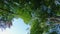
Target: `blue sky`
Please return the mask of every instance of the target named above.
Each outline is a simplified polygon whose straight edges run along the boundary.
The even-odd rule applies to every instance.
[[[26,29],[30,27],[29,26],[28,24],[27,26],[21,18],[16,19],[14,18],[12,27],[9,29],[8,27],[6,30],[2,31],[0,29],[0,34],[26,34],[30,31]]]

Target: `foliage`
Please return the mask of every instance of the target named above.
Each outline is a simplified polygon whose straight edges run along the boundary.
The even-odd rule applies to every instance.
[[[10,27],[10,25],[12,25],[12,23],[11,21],[12,19],[17,17],[17,18],[22,18],[26,24],[30,24],[31,26],[30,34],[46,34],[50,28],[52,28],[52,26],[55,26],[53,25],[55,23],[51,24],[52,22],[50,20],[51,17],[53,17],[56,20],[55,18],[60,15],[60,0],[0,0],[0,16],[1,18],[0,18],[0,21],[3,21],[5,23],[5,25],[2,25],[2,26],[5,26],[5,29],[7,27],[6,24],[8,24],[9,26],[8,27]],[[47,23],[50,23],[49,25]],[[48,20],[47,18],[49,18]],[[8,23],[6,23],[8,21]],[[4,28],[4,27],[3,27]]]

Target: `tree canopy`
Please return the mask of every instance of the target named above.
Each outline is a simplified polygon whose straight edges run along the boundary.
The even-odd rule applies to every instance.
[[[6,28],[8,25],[9,29],[12,24],[12,21],[10,21],[14,18],[22,18],[26,24],[30,24],[31,28],[30,30],[30,34],[45,34],[51,30],[49,29],[52,29],[55,25],[56,24],[58,23],[59,25],[60,19],[60,0],[0,0],[0,27],[5,28]],[[3,23],[3,24],[2,25],[2,23]],[[54,32],[53,31],[53,33],[54,33]]]

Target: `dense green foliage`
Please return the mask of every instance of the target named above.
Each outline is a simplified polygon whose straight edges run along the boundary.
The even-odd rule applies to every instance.
[[[8,27],[10,27],[10,25],[12,25],[11,19],[12,20],[14,18],[22,18],[26,24],[30,24],[31,28],[30,30],[30,34],[46,34],[49,30],[49,29],[53,28],[51,27],[55,25],[53,25],[54,23],[53,22],[48,20],[47,18],[52,18],[50,17],[56,18],[56,17],[60,15],[60,0],[0,0],[0,18],[1,16],[0,21],[4,21],[3,22],[6,24],[4,25],[1,26],[5,26],[5,27],[2,28],[6,28],[6,26],[7,23],[9,26]],[[49,21],[50,24],[49,25],[47,24]],[[8,20],[8,24],[7,22]],[[57,19],[55,19],[55,20],[56,20]]]

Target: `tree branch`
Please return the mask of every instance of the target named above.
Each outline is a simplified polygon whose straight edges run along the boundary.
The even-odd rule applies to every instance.
[[[6,9],[0,8],[0,10],[6,11],[13,14],[15,13],[11,11]]]
[[[54,17],[46,18],[48,19],[52,22],[56,23],[60,23],[60,16],[58,16]]]

